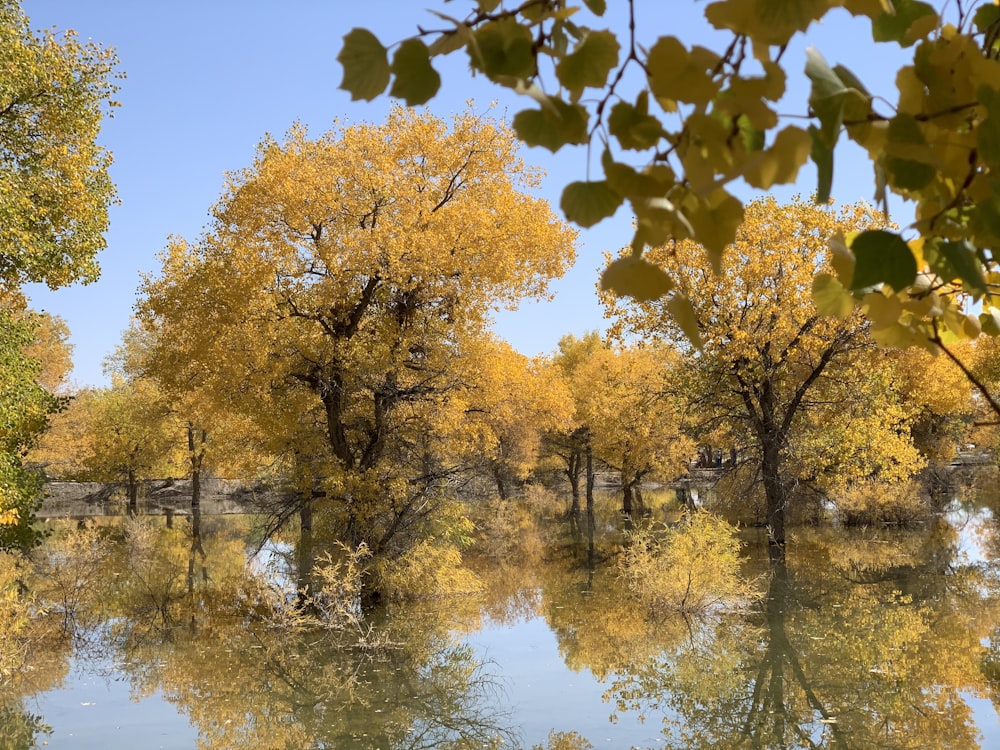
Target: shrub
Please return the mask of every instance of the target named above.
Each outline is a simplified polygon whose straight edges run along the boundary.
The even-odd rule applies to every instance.
[[[620,571],[630,591],[653,611],[690,613],[703,612],[719,606],[732,607],[744,604],[751,596],[752,589],[740,574],[740,542],[736,536],[736,529],[723,519],[706,511],[685,514],[684,520],[676,527],[643,527],[629,534],[628,546],[620,563]]]
[[[891,483],[872,480],[852,484],[846,487],[835,490],[830,493],[830,500],[836,507],[840,521],[846,525],[907,525],[927,518],[930,498],[917,482],[911,481]]]

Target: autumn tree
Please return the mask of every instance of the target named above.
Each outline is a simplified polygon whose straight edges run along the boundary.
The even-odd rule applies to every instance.
[[[32,354],[40,321],[31,322],[22,317],[27,304],[20,289],[26,282],[42,282],[54,289],[76,281],[92,281],[98,277],[95,255],[104,247],[108,205],[116,198],[108,173],[110,154],[96,143],[102,119],[114,101],[115,53],[92,43],[81,44],[70,31],[58,39],[54,33],[39,35],[32,31],[18,1],[0,1],[0,59],[4,72],[0,92],[0,222],[0,366],[0,512],[0,547],[30,541],[30,510],[38,498],[38,478],[21,464],[23,455],[59,403],[36,381],[45,368]]]
[[[670,381],[680,364],[680,356],[666,347],[630,348],[602,347],[591,354],[574,372],[582,422],[587,425],[590,443],[595,455],[618,474],[622,491],[622,512],[628,515],[646,510],[641,491],[643,479],[654,478],[669,482],[684,473],[695,448],[693,442],[682,433],[682,404]]]
[[[590,330],[581,339],[569,334],[560,339],[557,352],[552,356],[555,370],[569,391],[574,402],[574,412],[572,422],[566,429],[550,432],[546,440],[546,449],[560,459],[571,490],[571,518],[579,513],[581,492],[580,481],[584,476],[589,514],[593,514],[593,453],[589,430],[583,410],[583,403],[587,390],[587,384],[581,374],[588,359],[604,348],[604,344],[598,332]]]
[[[457,432],[468,430],[461,391],[470,380],[462,365],[466,343],[481,336],[495,307],[515,305],[522,297],[544,295],[548,280],[562,273],[573,256],[574,233],[556,220],[545,203],[524,192],[537,185],[538,173],[520,162],[512,132],[488,118],[465,112],[450,123],[396,108],[384,124],[341,127],[313,139],[297,125],[281,141],[266,137],[252,166],[230,176],[206,234],[195,244],[174,242],[164,256],[163,276],[145,281],[138,313],[147,326],[183,330],[183,356],[209,364],[213,373],[209,385],[218,398],[242,402],[244,413],[261,419],[292,461],[301,464],[307,503],[316,489],[327,521],[338,537],[356,549],[365,544],[378,560],[397,559],[428,533],[456,466],[447,460]]]
[[[651,258],[669,270],[691,305],[681,328],[666,299],[632,302],[606,294],[603,298],[616,335],[668,340],[683,346],[690,336],[699,339],[700,349],[689,347],[687,361],[699,388],[688,395],[694,410],[709,420],[720,417],[741,431],[742,451],[751,455],[764,490],[770,539],[780,552],[784,546],[786,514],[796,481],[838,481],[878,473],[889,480],[908,476],[917,465],[916,453],[903,434],[906,413],[899,406],[863,318],[857,314],[840,319],[818,314],[810,298],[812,276],[828,264],[825,238],[837,232],[861,231],[879,220],[864,203],[837,210],[816,207],[800,200],[782,207],[770,197],[747,205],[747,216],[732,247],[723,255],[721,273],[714,272],[703,249],[692,241],[672,242],[648,252]]]
[[[168,404],[152,382],[145,380],[127,381],[115,375],[111,387],[78,391],[45,434],[30,458],[46,467],[53,476],[80,481],[92,481],[120,485],[125,491],[130,512],[135,514],[141,484],[149,479],[176,476],[183,464],[180,440],[183,434],[182,424],[172,415]]]
[[[747,211],[736,192],[740,182],[758,191],[796,182],[801,167],[811,158],[817,172],[816,201],[822,205],[829,199],[838,144],[852,140],[872,162],[874,200],[885,207],[890,193],[915,204],[914,222],[901,230],[872,225],[838,243],[845,261],[817,278],[817,303],[846,316],[853,307],[874,311],[867,301],[874,292],[889,299],[876,309],[890,345],[933,344],[949,356],[950,339],[1000,334],[1000,313],[995,300],[1000,268],[992,250],[1000,239],[1000,151],[996,123],[1000,115],[1000,6],[864,0],[771,3],[766,0],[717,0],[696,6],[718,43],[693,44],[649,25],[644,14],[652,3],[545,0],[508,7],[490,0],[466,3],[468,13],[449,12],[389,49],[365,28],[348,32],[338,58],[343,67],[342,87],[356,99],[372,99],[386,91],[415,105],[431,98],[441,85],[434,58],[465,52],[471,71],[527,97],[528,106],[513,115],[513,129],[525,143],[557,151],[566,146],[587,145],[601,163],[564,188],[560,205],[568,219],[587,228],[627,205],[636,218],[630,254],[603,272],[604,288],[641,299],[667,296],[679,323],[689,316],[687,292],[645,249],[690,240],[701,246],[715,269],[736,238]],[[912,56],[894,76],[896,91],[870,91],[859,72],[828,63],[819,49],[806,50],[807,101],[788,102],[789,79],[798,74],[785,54],[790,43],[808,39],[811,26],[843,12],[870,23],[873,56],[881,43]],[[969,314],[962,305],[968,297],[982,304]]]
[[[472,422],[481,426],[482,459],[486,472],[493,478],[500,499],[507,499],[513,487],[525,480],[538,465],[541,457],[543,436],[552,432],[566,429],[571,420],[573,406],[571,397],[562,380],[554,376],[550,364],[541,360],[532,361],[505,342],[486,339],[477,347],[480,366],[474,368],[469,416]]]
[[[41,361],[26,354],[36,343],[36,322],[22,311],[16,313],[8,309],[0,309],[0,549],[24,548],[32,546],[39,537],[32,527],[33,517],[40,495],[40,476],[23,466],[23,458],[44,428],[50,415],[60,407],[60,401],[39,384],[43,369]]]

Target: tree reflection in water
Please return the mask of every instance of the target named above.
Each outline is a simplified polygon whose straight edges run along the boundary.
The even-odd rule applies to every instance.
[[[623,665],[606,694],[621,710],[632,709],[663,716],[665,746],[675,748],[979,748],[980,737],[968,698],[992,695],[981,666],[982,644],[998,620],[995,581],[987,567],[957,560],[954,535],[943,525],[927,534],[883,534],[879,538],[803,530],[789,550],[788,563],[771,563],[767,575],[767,595],[752,618],[724,615],[694,624],[690,636],[652,660]]]
[[[980,563],[961,558],[956,528],[943,522],[923,531],[898,533],[803,529],[792,539],[785,564],[769,564],[764,547],[752,551],[746,566],[767,594],[751,612],[716,613],[702,620],[652,617],[626,593],[609,562],[616,542],[579,533],[578,548],[552,546],[548,562],[537,566],[503,566],[485,558],[476,566],[489,591],[437,604],[405,604],[369,617],[370,633],[325,626],[281,612],[283,604],[295,604],[300,562],[289,544],[287,589],[268,604],[245,570],[250,528],[245,522],[208,517],[166,528],[141,519],[62,542],[51,540],[49,564],[39,559],[37,590],[60,604],[49,611],[51,668],[39,661],[34,674],[54,677],[8,690],[0,717],[0,736],[22,738],[7,747],[30,747],[44,727],[22,698],[51,688],[65,675],[70,653],[92,671],[113,665],[116,679],[126,678],[135,699],[159,693],[196,726],[203,748],[268,747],[408,748],[520,746],[520,720],[511,711],[506,686],[517,689],[517,673],[506,683],[496,676],[506,665],[485,663],[462,637],[486,625],[506,628],[543,618],[558,642],[558,656],[572,681],[587,671],[603,687],[612,706],[663,724],[656,746],[676,748],[976,748],[982,746],[972,698],[996,699],[1000,659],[997,576],[991,564],[999,537],[991,526],[980,524]],[[585,747],[589,738],[570,730],[599,727],[604,718],[585,717],[567,694],[552,697],[552,747]],[[636,715],[607,732],[623,745],[635,745],[627,726]]]

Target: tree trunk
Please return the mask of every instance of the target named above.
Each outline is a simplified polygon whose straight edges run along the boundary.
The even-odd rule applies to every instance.
[[[133,516],[137,516],[138,482],[134,472],[129,469],[127,476],[128,515]]]
[[[201,480],[201,470],[203,463],[207,434],[205,430],[197,430],[190,422],[187,427],[187,432],[192,488],[191,505],[192,511],[200,508]],[[200,439],[196,441],[196,431]]]
[[[577,449],[573,449],[570,454],[566,459],[567,463],[566,474],[570,483],[571,493],[571,501],[570,514],[574,516],[578,515],[580,511],[580,484],[581,452]]]
[[[766,521],[768,529],[769,553],[772,560],[784,560],[786,511],[787,503],[787,490],[780,475],[780,443],[775,437],[770,436],[762,442],[762,455],[761,468],[766,500]]]

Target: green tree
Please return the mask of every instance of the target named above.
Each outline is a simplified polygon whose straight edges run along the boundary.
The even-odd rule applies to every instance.
[[[93,43],[81,44],[70,31],[60,40],[54,34],[36,35],[16,0],[1,0],[0,7],[0,169],[0,367],[0,517],[0,547],[29,545],[36,538],[30,530],[31,512],[39,496],[39,478],[23,466],[23,455],[60,403],[37,383],[45,368],[30,355],[38,325],[23,318],[25,303],[20,289],[25,282],[44,282],[52,289],[77,281],[91,281],[97,278],[96,254],[104,247],[108,205],[115,200],[115,191],[109,177],[110,154],[96,143],[103,116],[114,103],[116,54]]]
[[[42,363],[27,356],[26,351],[35,341],[35,325],[30,318],[0,308],[0,549],[28,548],[40,538],[32,526],[40,495],[40,476],[23,466],[23,458],[44,428],[50,415],[59,408],[61,402],[37,383],[42,371]]]

